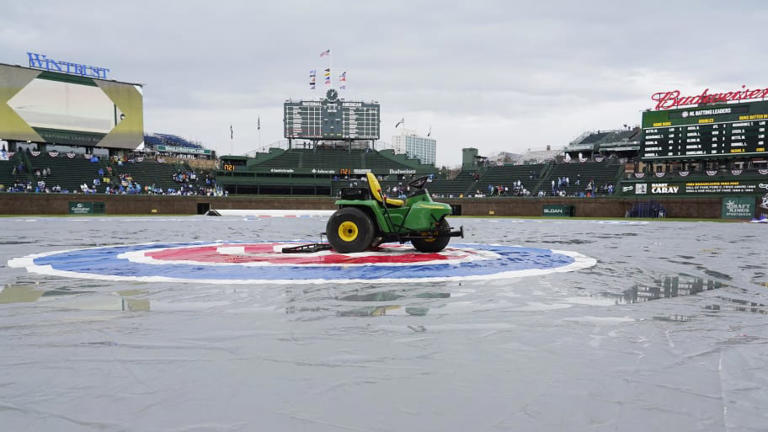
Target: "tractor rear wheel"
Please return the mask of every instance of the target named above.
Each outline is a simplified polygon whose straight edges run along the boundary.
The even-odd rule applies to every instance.
[[[363,210],[353,207],[344,207],[332,214],[328,221],[326,228],[326,235],[331,246],[336,252],[343,253],[362,252],[369,248],[371,244],[375,234],[374,224],[370,217]]]
[[[410,241],[414,247],[421,252],[430,252],[432,253],[441,251],[447,246],[450,240],[450,236],[447,235],[443,236],[434,236],[414,239]],[[438,226],[438,231],[445,232],[450,230],[450,225],[446,219],[442,219]]]

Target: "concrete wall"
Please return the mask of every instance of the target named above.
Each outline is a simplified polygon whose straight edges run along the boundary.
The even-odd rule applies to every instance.
[[[198,203],[218,209],[334,209],[333,199],[325,197],[292,197],[242,196],[222,198],[204,197],[89,195],[57,194],[32,194],[0,193],[0,214],[12,215],[31,214],[64,215],[69,214],[69,201],[104,202],[106,214],[198,214]],[[542,216],[544,205],[557,204],[574,206],[574,217],[623,217],[637,200],[632,198],[471,198],[467,199],[446,199],[442,201],[461,207],[461,215],[532,216]],[[720,218],[721,197],[657,199],[666,208],[667,217],[684,218]]]

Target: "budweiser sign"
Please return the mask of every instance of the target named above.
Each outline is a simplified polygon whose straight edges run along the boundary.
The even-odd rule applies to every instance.
[[[681,96],[681,92],[677,90],[656,93],[651,96],[652,100],[656,102],[655,110],[672,109],[682,106],[745,100],[754,99],[760,99],[768,97],[768,88],[760,89],[749,89],[742,85],[742,89],[723,93],[708,93],[710,89],[705,89],[701,94],[693,96]]]

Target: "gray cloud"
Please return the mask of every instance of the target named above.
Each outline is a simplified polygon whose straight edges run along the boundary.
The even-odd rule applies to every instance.
[[[178,133],[220,151],[229,151],[228,127],[234,123],[238,138],[233,147],[241,153],[260,145],[254,118],[262,117],[261,146],[282,138],[282,101],[321,96],[306,86],[308,69],[325,67],[318,54],[327,47],[333,50],[334,75],[348,70],[349,82],[348,99],[378,100],[382,105],[382,138],[389,142],[397,118],[406,117],[408,126],[423,132],[431,126],[439,144],[438,163],[457,164],[462,146],[477,146],[485,153],[564,145],[586,129],[604,129],[639,123],[641,110],[650,107],[650,94],[658,90],[676,88],[693,92],[705,87],[727,90],[745,84],[755,87],[768,85],[762,76],[767,61],[760,53],[768,10],[763,2],[682,1],[678,2],[553,2],[477,1],[455,6],[440,2],[411,1],[382,3],[326,1],[236,2],[160,2],[138,1],[115,4],[99,2],[3,2],[0,20],[0,62],[24,64],[26,51],[43,52],[52,57],[111,67],[113,79],[145,83],[145,123],[147,131]]]

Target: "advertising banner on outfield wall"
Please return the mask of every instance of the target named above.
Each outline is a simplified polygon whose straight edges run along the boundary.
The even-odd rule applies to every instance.
[[[105,206],[104,202],[83,202],[69,201],[69,213],[82,215],[87,214],[105,214]]]
[[[755,208],[755,198],[748,196],[736,196],[732,197],[727,197],[722,199],[722,205],[721,216],[722,218],[743,219],[749,219],[754,216]]]
[[[619,190],[622,195],[653,196],[686,195],[709,194],[763,194],[768,192],[768,180],[764,181],[726,181],[705,181],[671,182],[650,181],[646,182],[625,182],[621,183]]]

